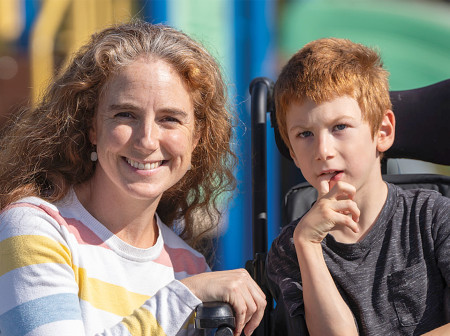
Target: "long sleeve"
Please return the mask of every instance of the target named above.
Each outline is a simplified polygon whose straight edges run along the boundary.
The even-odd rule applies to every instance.
[[[107,239],[92,226],[86,226],[86,218],[62,217],[54,206],[35,200],[28,203],[20,203],[3,212],[0,218],[0,329],[1,335],[68,335],[190,335],[193,327],[190,323],[194,309],[201,302],[177,279],[209,269],[203,258],[178,238],[169,236],[167,227],[160,231],[161,239],[155,249],[133,251],[131,246],[121,246],[112,236]]]

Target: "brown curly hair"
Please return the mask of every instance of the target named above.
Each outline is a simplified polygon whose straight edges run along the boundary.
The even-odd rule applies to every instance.
[[[236,182],[232,173],[237,159],[231,148],[232,119],[227,102],[226,89],[218,64],[203,46],[183,33],[166,25],[154,25],[141,20],[110,27],[93,35],[88,43],[77,52],[67,68],[51,84],[37,107],[25,109],[11,118],[0,140],[0,207],[4,208],[9,204],[25,196],[37,196],[52,202],[59,200],[65,196],[71,186],[85,182],[93,176],[95,165],[90,159],[92,147],[88,136],[101,92],[108,78],[122,67],[145,55],[159,58],[169,63],[186,83],[194,103],[195,131],[199,137],[199,142],[192,155],[192,167],[178,183],[164,193],[158,206],[157,213],[166,225],[172,227],[181,222],[180,236],[193,247],[205,252],[209,246],[210,234],[218,225],[224,200],[221,195],[234,189]]]

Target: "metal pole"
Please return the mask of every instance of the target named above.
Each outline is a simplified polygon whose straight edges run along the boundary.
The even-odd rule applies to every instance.
[[[252,168],[252,217],[253,239],[253,250],[254,254],[267,252],[267,178],[266,174],[267,170],[266,163],[266,123],[268,108],[268,99],[270,98],[272,87],[272,83],[270,79],[262,77],[258,77],[253,80],[250,85],[251,103],[251,146],[252,150],[251,154]]]
[[[267,112],[269,112],[273,85],[271,80],[263,77],[258,77],[253,80],[250,85],[251,103],[251,129],[252,193],[252,218],[253,248],[254,258],[247,267],[251,269],[251,273],[254,279],[261,287],[265,293],[268,303],[266,307],[264,319],[260,326],[254,332],[254,336],[264,336],[269,335],[270,329],[270,313],[272,310],[272,301],[270,293],[265,283],[265,260],[266,256],[268,239],[267,234],[267,176],[266,147],[266,126]]]

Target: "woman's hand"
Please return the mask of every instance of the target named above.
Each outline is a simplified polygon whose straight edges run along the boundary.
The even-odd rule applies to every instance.
[[[251,335],[261,321],[263,316],[266,303],[265,295],[260,288],[245,269],[239,269],[235,270],[211,272],[199,274],[180,281],[185,285],[203,302],[218,301],[226,302],[232,305],[236,316],[236,324],[235,335],[240,335],[243,329],[246,335]]]

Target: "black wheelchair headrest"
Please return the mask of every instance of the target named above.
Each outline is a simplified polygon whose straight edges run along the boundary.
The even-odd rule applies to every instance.
[[[409,90],[397,91],[391,91],[390,95],[396,120],[396,134],[394,144],[385,154],[385,158],[404,158],[420,160],[450,166],[450,78],[432,85]],[[276,120],[275,107],[270,110],[272,125],[274,129],[276,143],[279,150],[282,155],[291,160],[290,154],[288,149],[281,138]]]

